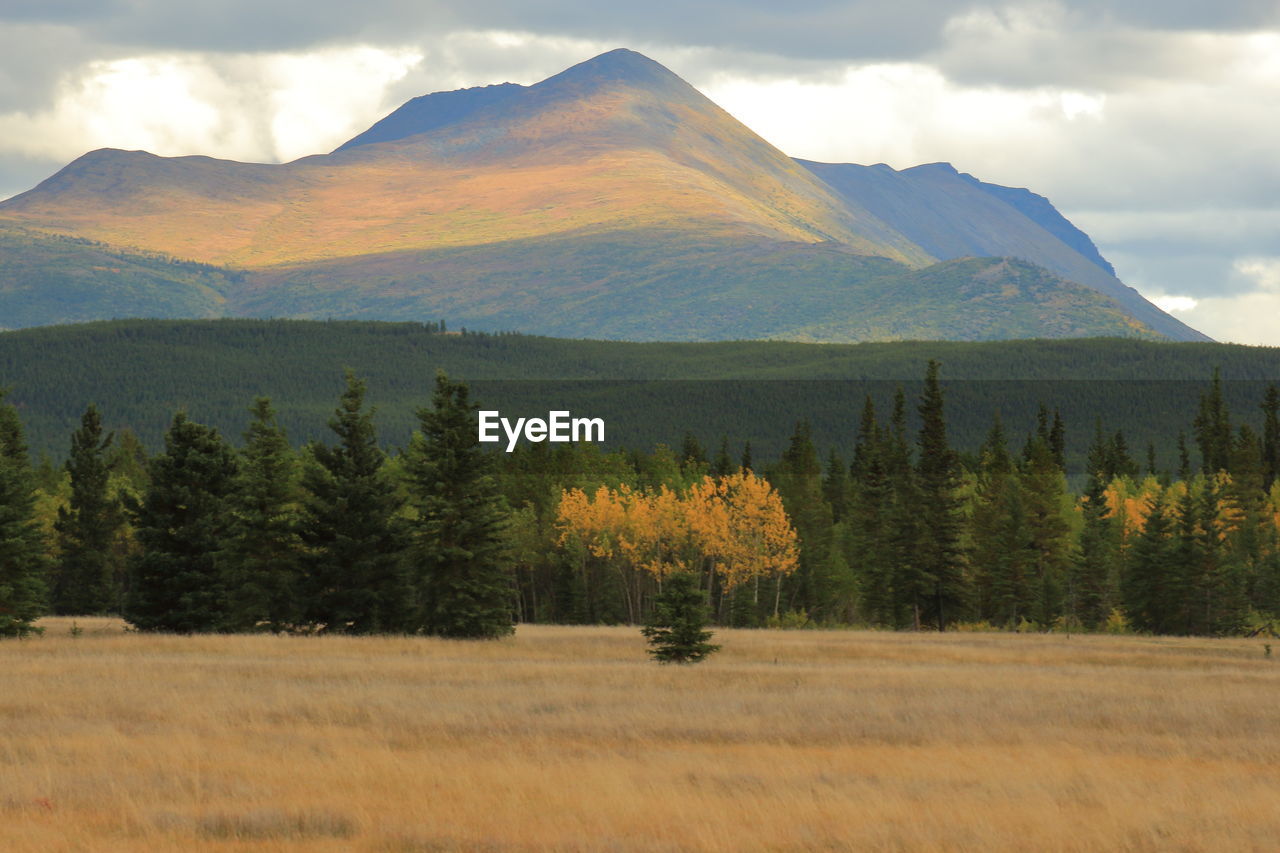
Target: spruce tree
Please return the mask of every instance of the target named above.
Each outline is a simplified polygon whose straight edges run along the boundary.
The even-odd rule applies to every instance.
[[[1107,465],[1107,444],[1099,419],[1095,429],[1095,436],[1089,450],[1086,466],[1086,485],[1082,503],[1083,527],[1080,536],[1080,547],[1070,571],[1066,600],[1067,612],[1079,619],[1087,628],[1096,629],[1106,622],[1112,603],[1108,595],[1109,580],[1117,563],[1111,535],[1112,523],[1106,503],[1106,491],[1110,483]]]
[[[833,575],[831,558],[832,530],[831,511],[824,498],[821,465],[811,437],[811,426],[807,420],[801,420],[796,426],[773,481],[796,530],[800,545],[800,562],[786,596],[788,607],[802,609],[815,618],[825,617],[827,608],[832,604],[838,579]],[[784,583],[780,575],[776,581],[775,602]]]
[[[1274,382],[1268,386],[1261,408],[1264,414],[1262,441],[1261,447],[1262,457],[1263,481],[1262,485],[1264,490],[1270,490],[1271,486],[1280,478],[1280,390]]]
[[[47,590],[45,583],[45,542],[35,518],[35,487],[21,423],[16,408],[3,400],[4,392],[0,390],[0,637],[24,637],[39,630],[33,624],[45,611]]]
[[[902,387],[897,387],[888,427],[881,435],[880,453],[891,492],[885,522],[890,581],[893,592],[893,623],[897,628],[912,627],[917,630],[922,628],[920,594],[927,587],[922,581],[922,570],[919,559],[919,544],[925,530],[920,513],[920,488],[908,437],[905,394]]]
[[[893,627],[897,623],[892,576],[894,563],[888,526],[893,494],[884,462],[884,438],[876,419],[874,405],[869,395],[865,404],[851,468],[851,490],[848,521],[851,550],[850,561],[860,584],[863,615],[871,623]]]
[[[708,616],[704,595],[700,589],[698,575],[690,572],[674,573],[664,579],[662,591],[655,599],[655,605],[649,621],[641,630],[651,647],[647,652],[661,663],[697,663],[718,650],[719,646],[708,642],[713,634],[705,629]]]
[[[1175,546],[1170,522],[1159,495],[1150,498],[1150,506],[1141,533],[1133,545],[1122,581],[1122,596],[1126,614],[1131,625],[1138,630],[1159,633],[1167,630],[1169,615],[1169,569],[1173,559]]]
[[[980,617],[1001,625],[1016,626],[1020,618],[1026,616],[1030,597],[1027,585],[1028,570],[1026,544],[1029,539],[1018,480],[1006,444],[1001,420],[998,412],[980,453],[977,490],[970,527],[971,553],[977,609]]]
[[[142,549],[131,561],[123,616],[138,630],[184,633],[217,631],[226,628],[226,592],[223,576],[223,550],[229,538],[230,521],[229,500],[236,470],[234,453],[214,429],[192,421],[181,411],[175,416],[165,438],[165,451],[150,462],[150,485],[140,505],[134,507],[136,537]]]
[[[80,426],[72,435],[69,455],[64,467],[70,478],[71,494],[68,506],[60,507],[55,525],[59,548],[59,558],[53,587],[52,608],[55,613],[81,615],[102,614],[119,610],[119,592],[115,583],[120,573],[116,541],[124,521],[123,509],[111,489],[111,471],[106,458],[114,436],[103,434],[101,418],[95,406],[90,405],[82,416]]]
[[[943,631],[947,624],[964,616],[967,606],[968,592],[961,538],[962,527],[961,504],[958,494],[959,476],[957,454],[948,446],[941,388],[938,377],[939,365],[935,360],[929,360],[919,410],[922,422],[919,438],[920,455],[917,469],[920,499],[919,512],[922,530],[918,554],[920,570],[913,588],[906,591],[928,621]]]
[[[711,473],[717,477],[724,477],[734,473],[734,466],[729,453],[727,436],[723,436],[714,461],[711,468]]]
[[[1064,476],[1053,449],[1047,441],[1037,437],[1029,448],[1019,477],[1027,521],[1029,560],[1034,580],[1034,596],[1033,619],[1043,629],[1048,630],[1062,612],[1064,584],[1070,556],[1069,525],[1063,511],[1066,485]]]
[[[302,621],[299,603],[302,546],[299,530],[301,519],[300,465],[283,429],[277,423],[269,398],[258,397],[250,410],[253,418],[245,434],[231,507],[232,523],[226,572],[228,627],[234,630],[252,630],[262,626],[278,632],[292,629]]]
[[[413,525],[410,559],[419,590],[421,627],[428,633],[457,638],[494,638],[512,634],[512,581],[504,531],[510,517],[494,476],[493,456],[480,447],[473,404],[469,401],[468,386],[438,373],[431,408],[418,410],[421,430],[413,435],[406,462],[412,503],[418,513]]]
[[[848,510],[848,492],[849,484],[845,465],[833,448],[829,453],[826,470],[823,479],[823,487],[824,497],[831,509],[833,523],[841,523]]]
[[[413,631],[411,591],[403,566],[403,526],[399,517],[404,504],[386,464],[388,459],[378,445],[373,411],[364,411],[365,383],[348,370],[345,375],[345,389],[329,426],[339,440],[335,448],[316,442],[310,443],[303,473],[304,513],[300,534],[307,551],[303,566],[304,618],[313,629],[329,633],[368,634]]]
[[[1229,469],[1232,434],[1228,410],[1222,393],[1220,371],[1215,367],[1210,391],[1200,397],[1199,411],[1194,423],[1197,443],[1201,452],[1203,473],[1210,474]]]

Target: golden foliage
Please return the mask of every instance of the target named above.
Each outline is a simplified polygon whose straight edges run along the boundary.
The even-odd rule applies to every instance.
[[[557,517],[561,545],[577,542],[596,558],[613,561],[660,579],[671,573],[705,568],[717,574],[726,590],[754,577],[793,572],[798,564],[798,540],[776,491],[763,478],[745,471],[719,478],[705,477],[682,494],[661,485],[657,491],[633,489],[624,484],[615,489],[601,485],[591,497],[578,488],[563,491]]]

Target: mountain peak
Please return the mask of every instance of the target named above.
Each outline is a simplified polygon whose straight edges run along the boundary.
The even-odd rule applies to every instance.
[[[337,148],[334,153],[365,145],[398,140],[462,123],[477,113],[497,105],[499,109],[514,109],[522,99],[528,105],[583,98],[599,92],[618,89],[637,89],[654,93],[665,99],[697,93],[685,81],[659,63],[635,51],[619,48],[589,59],[531,86],[508,83],[438,92],[413,98],[363,132]]]
[[[670,93],[680,89],[682,94],[692,89],[685,81],[661,64],[637,52],[624,48],[618,48],[579,63],[531,87],[535,91],[563,92],[580,95],[599,90],[621,87],[650,90],[660,93]]]

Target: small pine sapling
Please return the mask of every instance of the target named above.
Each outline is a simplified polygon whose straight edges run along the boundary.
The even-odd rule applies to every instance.
[[[661,663],[697,663],[721,647],[707,642],[712,637],[712,632],[704,630],[708,614],[698,582],[697,576],[691,573],[678,573],[669,576],[665,581],[663,591],[656,597],[654,610],[648,623],[641,629],[650,646],[648,653]]]

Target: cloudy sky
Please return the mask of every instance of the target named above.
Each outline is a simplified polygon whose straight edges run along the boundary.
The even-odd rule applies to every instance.
[[[985,180],[1037,190],[1092,236],[1123,279],[1193,326],[1220,340],[1280,345],[1280,0],[1016,0],[1007,3],[930,0],[716,0],[603,4],[595,0],[469,0],[465,3],[430,0],[0,0],[0,198],[25,190],[89,149],[111,147],[272,162],[330,150],[405,100],[429,92],[505,81],[532,83],[607,49],[628,46],[664,63],[790,155],[822,160],[907,166],[944,160]]]

